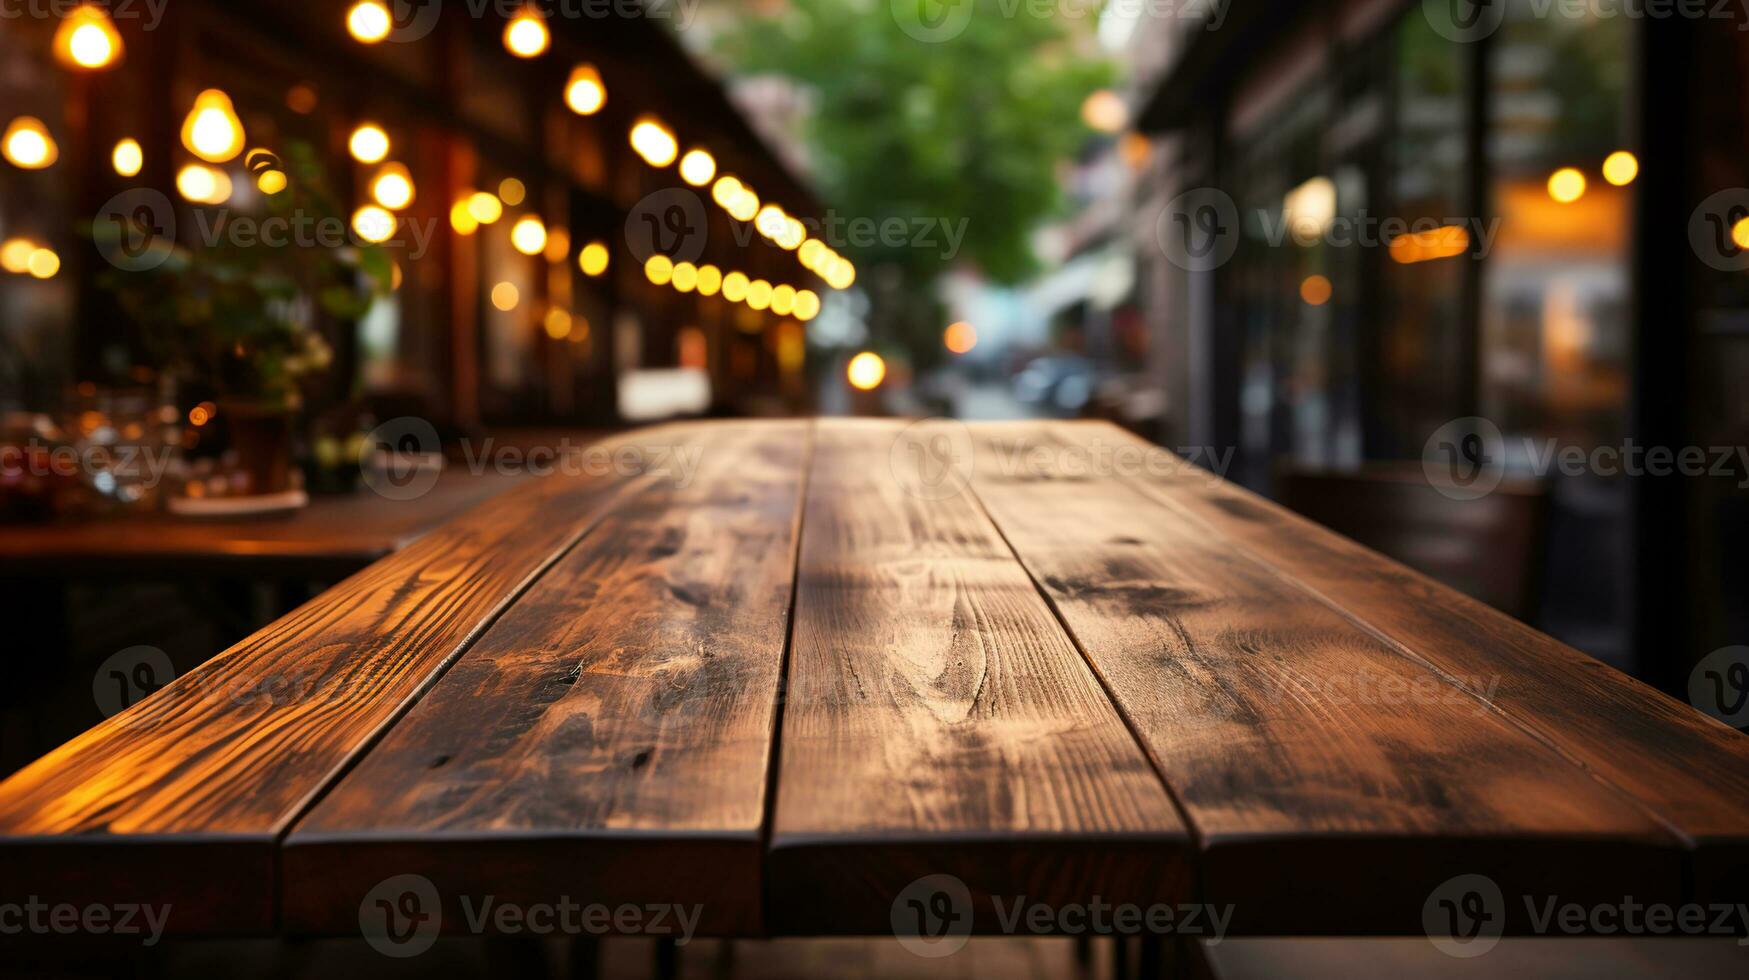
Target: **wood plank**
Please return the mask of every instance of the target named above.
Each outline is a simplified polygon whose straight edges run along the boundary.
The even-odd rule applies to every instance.
[[[966,887],[974,932],[997,931],[991,899],[1040,901],[1059,906],[1100,897],[1109,902],[1176,902],[1189,895],[1184,826],[1145,756],[995,529],[967,496],[933,500],[902,489],[889,461],[899,424],[821,421],[803,524],[795,620],[768,865],[768,919],[774,930],[792,934],[880,934],[894,931],[895,902],[912,882],[937,873],[959,878]]]
[[[7,891],[51,901],[171,903],[176,910],[169,927],[176,933],[263,932],[273,927],[276,842],[299,813],[535,578],[622,496],[659,483],[676,446],[698,445],[702,437],[692,430],[653,430],[606,444],[627,451],[628,469],[593,477],[554,473],[487,502],[364,571],[0,783],[0,859],[8,868]]]
[[[1027,426],[975,429],[972,488],[1105,681],[1157,762],[1198,836],[1206,900],[1236,907],[1234,930],[1338,933],[1419,931],[1424,899],[1458,873],[1488,874],[1508,893],[1674,900],[1680,890],[1678,842],[1625,795],[1595,779],[1411,657],[1404,655],[1258,559],[1115,477],[1116,467]]]
[[[427,877],[441,897],[444,930],[465,931],[464,898],[477,910],[486,897],[524,907],[557,903],[703,906],[698,928],[709,934],[747,935],[759,931],[761,829],[791,596],[808,424],[714,425],[694,482],[650,486],[606,516],[472,646],[407,715],[291,832],[283,850],[286,926],[295,933],[352,934],[359,928],[359,904],[381,880],[406,873]]]
[[[1518,724],[1599,777],[1629,792],[1692,845],[1688,872],[1700,901],[1749,902],[1749,737],[1508,616],[1237,487],[1181,464],[1148,466],[1136,483],[1151,495],[1222,534],[1237,547],[1268,556],[1269,562],[1385,637],[1454,678],[1497,680],[1489,700]],[[1056,432],[1083,445],[1109,451],[1119,446],[1164,452],[1117,428],[1102,423],[1057,425]]]
[[[1461,958],[1448,955],[1423,938],[1249,938],[1194,944],[1190,975],[1203,980],[1272,980],[1289,976],[1302,980],[1352,980],[1355,976],[1414,977],[1426,980],[1493,980],[1502,976],[1523,980],[1691,980],[1695,978],[1743,976],[1749,973],[1749,949],[1728,938],[1607,938],[1506,938],[1480,956]]]

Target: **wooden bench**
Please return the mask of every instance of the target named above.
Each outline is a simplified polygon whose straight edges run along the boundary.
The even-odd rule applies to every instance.
[[[1483,875],[1508,897],[1506,932],[1532,932],[1515,897],[1555,893],[1573,902],[1740,902],[1749,885],[1749,739],[1548,637],[1104,424],[785,421],[676,424],[613,438],[606,470],[544,477],[484,502],[0,784],[0,901],[170,904],[173,935],[358,935],[363,902],[384,882],[413,875],[433,886],[444,932],[466,931],[479,901],[699,907],[698,934],[724,936],[893,934],[915,912],[926,933],[949,881],[948,930],[1026,932],[998,911],[1019,899],[1054,910],[1090,904],[1230,906],[1232,934],[1421,935],[1429,897],[1457,875]]]

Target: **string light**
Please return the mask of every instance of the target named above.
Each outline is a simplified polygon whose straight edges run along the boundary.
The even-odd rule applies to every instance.
[[[771,292],[769,304],[771,312],[776,315],[786,317],[791,315],[794,311],[797,295],[796,289],[788,285],[781,284],[774,287]]]
[[[668,284],[671,280],[674,267],[672,261],[665,256],[657,254],[651,257],[645,264],[645,273],[647,278],[652,284],[660,286]]]
[[[470,200],[466,199],[454,203],[450,211],[450,222],[453,230],[459,235],[466,236],[476,233],[480,224],[470,211]]]
[[[391,162],[383,166],[371,184],[371,194],[374,200],[384,208],[394,211],[404,210],[414,201],[416,192],[409,170],[405,165],[397,162]]]
[[[90,70],[101,70],[115,65],[124,54],[124,44],[106,9],[86,2],[75,9],[61,21],[52,44],[58,60],[67,67]]]
[[[796,319],[805,322],[812,320],[820,313],[821,303],[819,296],[811,290],[802,289],[797,292],[793,314]]]
[[[1556,171],[1548,178],[1547,187],[1550,197],[1559,203],[1571,203],[1582,197],[1586,189],[1586,180],[1583,174],[1575,168],[1567,167]]]
[[[495,195],[482,191],[469,196],[467,205],[469,213],[479,225],[492,225],[501,218],[503,213],[503,204]]]
[[[61,268],[61,261],[57,253],[47,248],[36,248],[30,255],[26,264],[27,270],[32,277],[41,280],[46,280],[54,277]]]
[[[112,164],[116,173],[123,177],[133,177],[138,175],[143,167],[143,151],[140,144],[132,138],[125,138],[117,143],[112,152]]]
[[[505,47],[513,54],[522,58],[535,58],[544,53],[550,44],[550,35],[543,17],[530,4],[521,8],[506,25],[503,38]]]
[[[379,0],[361,0],[351,6],[346,15],[346,25],[349,32],[354,39],[366,44],[375,44],[387,38],[393,28],[393,20],[387,7]]]
[[[491,294],[491,301],[496,309],[506,313],[514,311],[520,303],[520,291],[515,285],[509,282],[500,282],[493,287]]]
[[[24,238],[11,238],[0,244],[0,269],[12,274],[25,274],[28,270],[30,257],[39,247],[35,242]]]
[[[1619,150],[1607,155],[1602,166],[1602,173],[1607,182],[1615,186],[1625,186],[1633,182],[1639,171],[1639,165],[1636,157],[1633,153],[1623,150]]]
[[[567,83],[565,94],[567,104],[572,111],[583,116],[593,115],[604,106],[606,98],[605,87],[598,71],[592,64],[578,64],[573,70]]]
[[[610,251],[604,243],[597,241],[593,241],[584,246],[579,255],[579,265],[582,272],[591,277],[600,277],[607,269],[610,262]]]
[[[698,268],[697,289],[700,295],[709,297],[719,293],[723,283],[723,276],[721,272],[716,266],[707,264]]]
[[[366,164],[374,164],[383,161],[390,151],[390,141],[386,132],[379,126],[373,123],[363,123],[354,129],[349,139],[349,151],[356,161]]]
[[[730,302],[739,303],[746,299],[750,284],[748,277],[740,271],[731,271],[724,276],[721,291],[721,295]]]
[[[351,227],[361,240],[373,244],[378,244],[388,241],[396,233],[397,219],[391,211],[375,205],[367,205],[357,210],[353,215]]]
[[[672,133],[653,117],[646,116],[639,120],[630,131],[630,145],[652,167],[663,168],[673,163],[678,152],[678,145]]]
[[[185,120],[181,135],[183,144],[191,153],[210,163],[224,163],[236,158],[244,150],[245,138],[242,124],[228,95],[219,89],[207,89],[199,94]]]
[[[681,159],[679,171],[682,177],[688,184],[701,187],[711,182],[716,170],[716,164],[713,156],[703,149],[692,149]]]
[[[745,299],[746,304],[755,311],[763,311],[769,308],[773,293],[773,288],[770,283],[762,279],[752,281],[748,288]]]
[[[674,265],[671,276],[671,284],[676,291],[687,294],[697,287],[698,281],[698,272],[695,266],[688,262],[682,262]]]
[[[864,351],[854,356],[847,365],[847,379],[851,385],[859,390],[868,391],[878,387],[886,376],[886,366],[883,359],[875,353]]]
[[[499,186],[498,195],[504,204],[514,207],[520,205],[526,200],[527,190],[523,182],[516,178],[512,177],[501,181]]]
[[[21,116],[12,120],[0,139],[0,152],[8,162],[19,168],[29,170],[40,170],[53,165],[58,158],[58,147],[41,120],[30,116]]]
[[[229,176],[221,170],[200,164],[191,163],[181,168],[176,179],[177,190],[185,199],[193,203],[209,205],[219,205],[229,200],[233,189]]]
[[[524,255],[535,256],[543,253],[547,243],[547,232],[544,224],[539,217],[525,216],[516,222],[512,229],[511,240],[514,247]]]

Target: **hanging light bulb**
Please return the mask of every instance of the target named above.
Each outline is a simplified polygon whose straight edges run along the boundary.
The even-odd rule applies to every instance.
[[[679,170],[681,177],[689,184],[700,187],[710,183],[715,175],[716,163],[711,154],[700,148],[695,148],[687,153],[681,160]]]
[[[224,171],[201,164],[192,163],[185,166],[178,172],[176,183],[179,193],[187,200],[193,203],[219,206],[229,200],[233,190],[230,178]]]
[[[393,21],[389,10],[381,0],[361,0],[349,8],[346,17],[347,28],[352,37],[364,44],[375,44],[387,38],[393,27]]]
[[[712,296],[720,291],[723,281],[723,276],[721,272],[716,266],[707,264],[698,268],[697,279],[697,289],[700,295],[707,296]]]
[[[498,197],[488,192],[481,191],[469,196],[467,205],[470,214],[479,225],[491,225],[503,216],[503,205]]]
[[[672,164],[678,152],[678,145],[672,133],[653,117],[645,116],[636,123],[630,133],[630,142],[635,151],[651,166],[661,168]]]
[[[397,220],[393,213],[381,207],[373,205],[367,205],[355,212],[351,225],[354,232],[365,242],[376,244],[388,241],[394,235],[397,225]]]
[[[773,293],[773,287],[767,280],[759,279],[752,282],[748,287],[745,299],[746,304],[755,311],[763,311],[769,308]]]
[[[404,210],[414,201],[416,191],[408,167],[395,161],[384,165],[371,183],[371,196],[379,205],[392,211]]]
[[[245,143],[243,127],[229,96],[219,89],[208,89],[198,95],[182,129],[182,141],[189,151],[209,163],[225,163],[237,157],[243,150]]]
[[[511,240],[514,247],[524,255],[535,256],[543,253],[547,243],[547,231],[541,219],[534,216],[525,216],[516,222],[512,229]]]
[[[68,68],[100,70],[112,67],[120,61],[124,53],[123,41],[105,8],[86,2],[76,8],[61,21],[54,38],[53,45],[57,59]]]
[[[819,314],[821,307],[821,302],[817,294],[810,290],[803,289],[798,291],[796,295],[793,314],[797,320],[804,322],[811,321]]]
[[[0,140],[0,151],[8,162],[21,169],[32,170],[44,169],[55,163],[58,158],[58,147],[41,120],[30,116],[20,116],[11,121]]]
[[[792,286],[781,284],[774,287],[771,294],[769,303],[771,311],[778,316],[789,316],[794,312],[797,299],[797,292]]]
[[[132,138],[127,138],[118,142],[112,152],[112,164],[117,174],[123,177],[133,177],[139,174],[143,166],[143,151],[140,144]]]
[[[593,241],[584,246],[579,255],[579,265],[582,272],[591,277],[599,277],[607,270],[610,260],[610,252],[605,244],[598,241]]]
[[[722,297],[731,302],[738,303],[744,300],[750,287],[749,279],[745,274],[739,271],[731,271],[724,276],[721,289]]]
[[[573,70],[567,83],[565,94],[567,105],[577,114],[586,116],[595,114],[604,106],[606,98],[605,88],[599,73],[592,64],[578,64]]]
[[[545,53],[550,43],[550,36],[543,17],[530,5],[525,5],[506,24],[503,38],[505,47],[514,55],[524,58],[533,58]]]
[[[453,230],[459,235],[466,236],[474,234],[479,229],[479,222],[471,213],[469,200],[465,199],[455,203],[452,207],[450,213],[450,220]]]
[[[370,164],[378,163],[386,158],[390,150],[390,141],[386,132],[379,126],[373,123],[361,123],[352,133],[349,139],[349,150],[354,159],[361,163]]]

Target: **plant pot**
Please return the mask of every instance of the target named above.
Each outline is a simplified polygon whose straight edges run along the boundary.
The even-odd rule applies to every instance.
[[[231,445],[237,456],[238,470],[246,481],[245,494],[252,496],[282,494],[293,490],[293,412],[284,408],[263,406],[246,403],[220,402],[218,415],[227,422]]]

